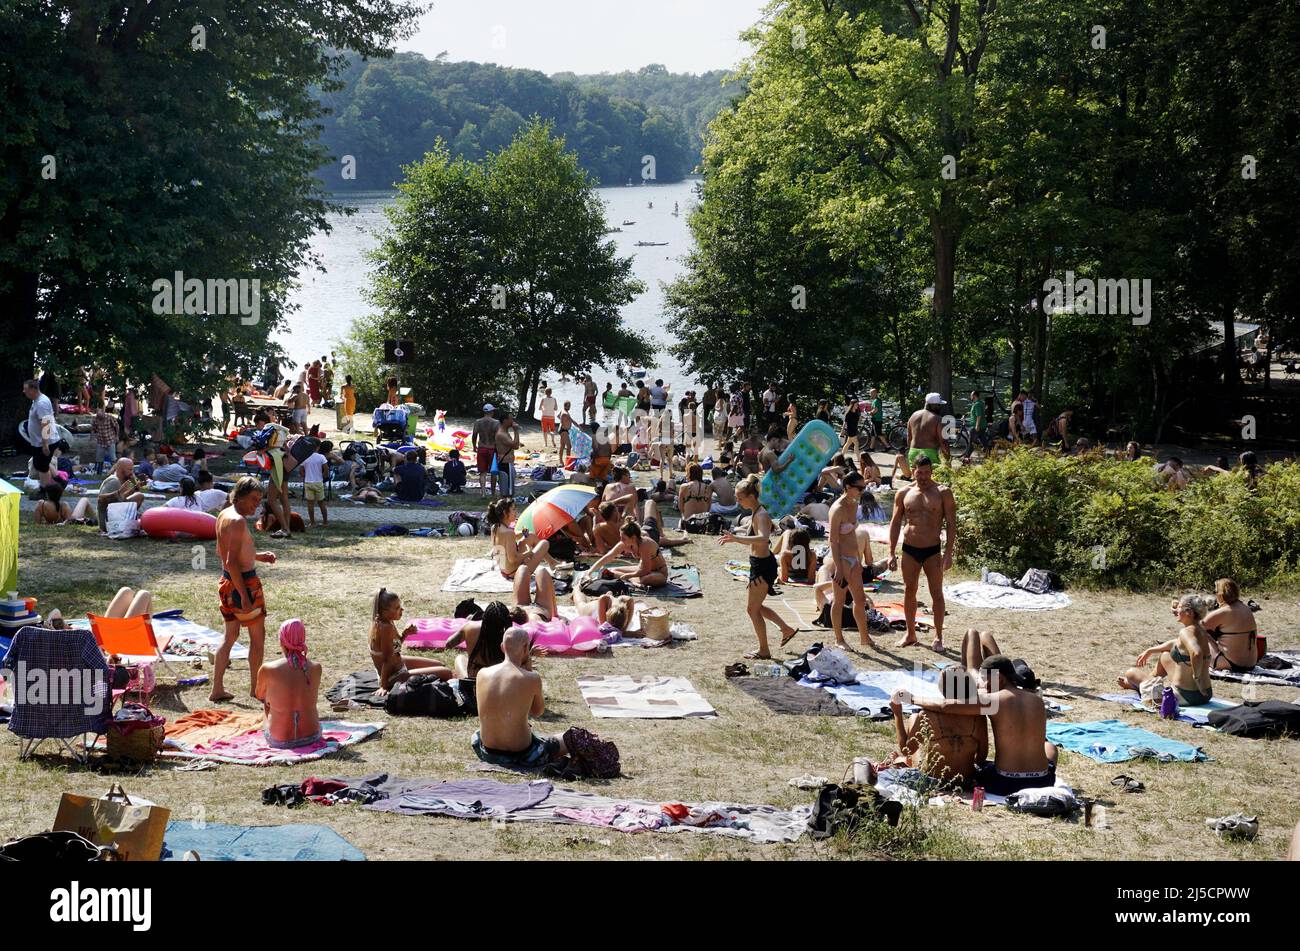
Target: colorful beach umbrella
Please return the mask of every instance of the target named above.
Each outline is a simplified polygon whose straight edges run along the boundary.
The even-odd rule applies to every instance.
[[[547,539],[577,518],[598,496],[594,487],[579,485],[566,485],[549,490],[529,505],[520,516],[515,525],[516,534],[526,530],[539,538]]]

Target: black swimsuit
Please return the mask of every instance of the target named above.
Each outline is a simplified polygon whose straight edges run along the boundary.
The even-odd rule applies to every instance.
[[[916,547],[904,542],[901,547],[903,551],[916,561],[922,565],[930,558],[941,553],[942,548],[941,544],[923,547]]]

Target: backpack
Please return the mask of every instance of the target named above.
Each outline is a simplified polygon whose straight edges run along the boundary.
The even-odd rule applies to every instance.
[[[1046,594],[1059,587],[1059,580],[1048,571],[1042,569],[1030,568],[1015,586],[1034,594]]]
[[[731,530],[731,521],[718,514],[711,512],[707,514],[707,520],[705,534],[714,535],[720,535]]]
[[[476,697],[473,691],[473,681],[456,680],[444,681],[433,675],[415,675],[391,688],[385,702],[385,709],[390,715],[444,717],[477,714]]]
[[[570,727],[563,735],[563,742],[568,754],[569,760],[566,771],[576,775],[597,778],[615,778],[621,774],[620,763],[620,755],[617,747],[613,742],[601,740],[599,737],[580,727]]]
[[[1236,736],[1255,737],[1274,737],[1286,734],[1300,735],[1300,705],[1280,700],[1251,701],[1229,709],[1212,711],[1209,715],[1209,724],[1224,733]]]
[[[709,513],[700,513],[688,517],[682,520],[681,526],[684,531],[689,534],[706,534],[709,520]]]

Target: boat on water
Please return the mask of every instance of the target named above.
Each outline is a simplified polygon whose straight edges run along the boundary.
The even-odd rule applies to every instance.
[[[626,220],[622,222],[623,227],[631,226],[637,224],[633,221]]]
[[[666,246],[670,242],[659,242],[640,241],[636,242],[636,247],[651,247]]]

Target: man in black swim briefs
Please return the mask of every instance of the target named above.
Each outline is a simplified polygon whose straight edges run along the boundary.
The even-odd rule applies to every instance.
[[[917,597],[920,575],[924,570],[931,596],[935,633],[932,649],[941,652],[945,606],[943,587],[943,573],[952,568],[957,532],[954,496],[950,489],[933,481],[933,465],[928,456],[922,455],[916,459],[913,474],[915,483],[896,493],[890,529],[890,552],[889,571],[900,567],[897,552],[901,533],[906,635],[896,646],[903,647],[917,643],[915,632]]]

